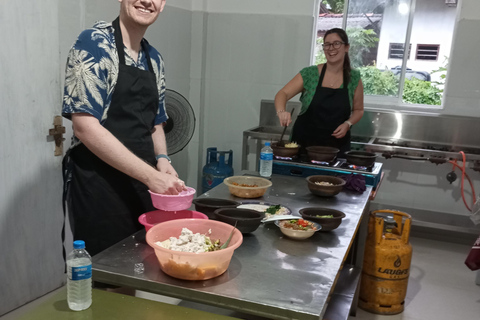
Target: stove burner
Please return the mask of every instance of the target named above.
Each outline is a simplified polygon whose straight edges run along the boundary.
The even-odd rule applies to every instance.
[[[325,166],[331,166],[331,163],[322,161],[312,160],[311,159],[311,163]]]
[[[283,157],[275,155],[274,154],[274,158],[280,160],[293,160],[293,158],[291,157]]]
[[[367,171],[368,169],[368,167],[364,166],[359,166],[355,165],[347,164],[347,167],[350,169],[356,170]]]

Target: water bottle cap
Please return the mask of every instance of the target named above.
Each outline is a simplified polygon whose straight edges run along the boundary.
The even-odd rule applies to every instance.
[[[266,142],[265,145],[266,146],[270,146],[272,144],[270,142]]]
[[[73,248],[76,249],[84,249],[85,247],[85,242],[82,240],[77,240],[73,242]]]

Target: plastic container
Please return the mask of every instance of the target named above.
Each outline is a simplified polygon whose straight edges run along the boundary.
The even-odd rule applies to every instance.
[[[85,244],[83,240],[78,240],[73,243],[74,250],[67,256],[67,299],[68,305],[71,310],[78,311],[84,310],[90,307],[92,303],[92,261],[90,256],[85,249]]]
[[[192,201],[196,192],[195,188],[187,187],[187,190],[182,192],[177,195],[167,195],[155,193],[149,190],[150,196],[151,194],[152,203],[154,207],[160,210],[167,211],[177,211],[189,209],[192,205]]]
[[[191,219],[180,219],[176,220],[168,221],[153,226],[146,234],[146,241],[154,250],[162,271],[173,277],[186,280],[204,280],[213,278],[221,275],[227,270],[235,249],[239,247],[243,241],[243,237],[240,231],[235,228],[230,242],[227,248],[212,252],[198,253],[194,253],[175,251],[164,248],[156,244],[157,241],[163,241],[173,237],[179,237],[183,228],[187,228],[195,233],[206,234],[213,240],[219,239],[221,244],[225,243],[233,229],[231,225],[221,222],[213,220]]]
[[[272,186],[272,182],[264,178],[249,176],[233,176],[225,179],[224,182],[228,187],[231,194],[238,197],[243,198],[255,198],[262,197],[270,186]]]
[[[206,215],[200,212],[196,211],[189,210],[175,211],[169,211],[155,210],[143,214],[137,219],[141,224],[145,226],[146,231],[147,231],[156,224],[161,223],[167,221],[178,219],[186,219],[190,218],[195,219],[209,219]]]
[[[264,147],[261,149],[260,158],[259,170],[260,176],[265,177],[270,177],[272,173],[273,159],[273,150],[270,146],[270,142],[266,142]]]

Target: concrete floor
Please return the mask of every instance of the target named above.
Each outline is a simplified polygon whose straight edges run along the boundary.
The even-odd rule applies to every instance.
[[[470,245],[452,243],[412,237],[411,242],[413,249],[412,263],[404,312],[397,315],[376,315],[359,309],[355,317],[351,316],[348,320],[450,320],[454,319],[469,320],[475,320],[480,319],[480,272],[472,272],[464,265],[464,261],[470,249]],[[136,296],[138,297],[186,306],[220,314],[227,315],[243,319],[256,320],[262,318],[236,313],[228,310],[206,306],[158,295],[137,291]],[[15,320],[26,311],[38,305],[46,297],[42,297],[0,318],[0,320]]]

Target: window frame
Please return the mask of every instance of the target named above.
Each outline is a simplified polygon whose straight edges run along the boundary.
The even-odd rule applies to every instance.
[[[404,88],[407,66],[407,61],[411,52],[411,37],[416,5],[417,0],[410,0],[408,19],[404,48],[409,44],[409,55],[403,55],[401,72],[399,82],[398,97],[377,96],[365,95],[364,98],[364,105],[365,109],[374,110],[379,110],[384,109],[397,111],[404,110],[408,110],[412,112],[437,112],[445,108],[445,100],[448,88],[449,68],[447,71],[447,76],[444,87],[444,95],[442,99],[441,105],[436,105],[414,104],[404,103],[402,99]],[[344,4],[342,24],[342,29],[346,30],[347,24],[349,3],[353,0],[345,0]],[[316,27],[317,19],[315,19],[314,29],[315,28],[312,52],[314,52],[316,43],[317,36]],[[456,19],[452,32],[454,35],[458,24],[458,19]],[[450,49],[449,57],[451,58],[454,47],[452,38],[452,45]],[[457,18],[460,15],[460,8],[456,7],[456,14]],[[317,5],[315,9],[319,9],[321,0],[317,0]],[[314,16],[318,16],[318,10],[317,10]]]

